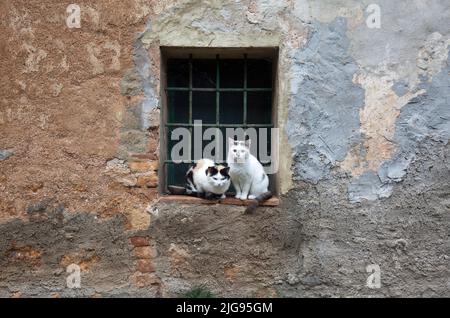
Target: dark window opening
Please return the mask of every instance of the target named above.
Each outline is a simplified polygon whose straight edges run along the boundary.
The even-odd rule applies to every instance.
[[[269,139],[266,149],[270,150],[270,128],[274,127],[273,113],[273,58],[250,57],[243,53],[238,57],[230,58],[226,57],[222,58],[220,54],[215,55],[211,58],[195,58],[194,54],[186,54],[186,58],[168,58],[165,62],[166,75],[165,83],[166,113],[164,125],[165,142],[162,146],[166,154],[163,163],[164,180],[163,185],[163,192],[167,193],[167,185],[185,186],[185,174],[187,170],[193,163],[201,158],[196,158],[193,149],[188,149],[191,153],[191,160],[180,163],[173,163],[170,156],[173,146],[180,141],[171,141],[171,132],[178,127],[187,127],[191,132],[191,144],[193,140],[194,120],[202,120],[203,126],[203,131],[210,127],[219,128],[223,134],[223,162],[226,162],[227,141],[226,128],[268,128]],[[272,177],[270,189],[274,190],[274,183]],[[203,147],[212,141],[204,140]],[[259,148],[257,153],[252,153],[259,158]],[[271,162],[262,162],[264,166]]]

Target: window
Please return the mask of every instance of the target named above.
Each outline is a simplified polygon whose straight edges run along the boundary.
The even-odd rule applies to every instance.
[[[226,50],[173,49],[163,52],[163,75],[162,79],[163,89],[163,121],[161,145],[161,155],[163,176],[161,186],[162,192],[167,193],[167,185],[185,186],[185,174],[190,165],[201,158],[202,154],[196,153],[192,147],[184,150],[190,154],[189,160],[185,160],[181,163],[174,162],[171,157],[172,148],[180,141],[171,138],[173,132],[180,127],[188,129],[190,133],[191,145],[199,128],[195,121],[202,120],[201,134],[211,127],[220,129],[222,133],[222,155],[215,158],[215,162],[226,162],[227,134],[230,128],[241,128],[245,130],[249,128],[265,128],[268,135],[266,150],[270,152],[270,128],[274,127],[273,103],[274,97],[274,51],[234,50],[230,53]],[[213,135],[210,140],[202,140],[203,147],[215,140]],[[263,164],[271,164],[259,158],[259,145],[256,145],[256,154]],[[271,190],[274,191],[273,182],[271,182]]]

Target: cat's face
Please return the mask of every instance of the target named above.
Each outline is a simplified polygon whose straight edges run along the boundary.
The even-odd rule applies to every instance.
[[[228,157],[232,159],[230,160],[235,163],[242,163],[246,162],[249,156],[250,152],[250,140],[242,141],[236,141],[233,139],[229,138],[229,152]]]
[[[229,173],[230,168],[228,167],[218,166],[214,166],[212,167],[208,167],[207,171],[206,171],[208,182],[215,187],[220,187],[224,186],[228,183],[229,183],[230,178]]]

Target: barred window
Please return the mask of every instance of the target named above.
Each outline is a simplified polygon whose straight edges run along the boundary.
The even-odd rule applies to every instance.
[[[216,162],[226,162],[227,128],[241,128],[245,130],[249,128],[267,128],[268,138],[267,149],[270,153],[270,128],[274,127],[273,105],[274,69],[273,57],[269,54],[264,55],[243,51],[232,54],[218,52],[198,54],[194,51],[183,49],[181,53],[163,59],[164,67],[164,74],[163,89],[165,102],[162,131],[164,136],[161,143],[162,171],[164,175],[162,185],[162,192],[167,192],[167,185],[185,186],[185,174],[189,166],[196,161],[201,159],[202,155],[194,151],[193,147],[184,150],[190,153],[189,160],[185,160],[181,163],[175,162],[171,156],[172,149],[179,140],[172,140],[172,132],[179,127],[184,127],[191,132],[191,145],[194,141],[194,132],[197,121],[201,120],[201,127],[202,133],[210,127],[219,128],[223,136],[222,145],[217,145],[223,149],[221,158],[216,158]],[[202,140],[203,148],[214,139],[214,135],[211,140]],[[269,163],[261,161],[264,165]],[[260,159],[257,151],[256,156]]]

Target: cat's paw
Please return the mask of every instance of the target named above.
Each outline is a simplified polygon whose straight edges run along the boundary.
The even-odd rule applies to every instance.
[[[247,199],[247,195],[241,195],[240,198],[242,200],[246,200]]]
[[[240,194],[236,194],[235,197],[236,199],[240,199],[241,197],[241,195]]]
[[[250,200],[252,200],[256,198],[256,196],[254,195],[249,195],[248,198]]]
[[[224,195],[223,193],[220,198],[223,199],[227,198],[226,197],[225,193]]]

